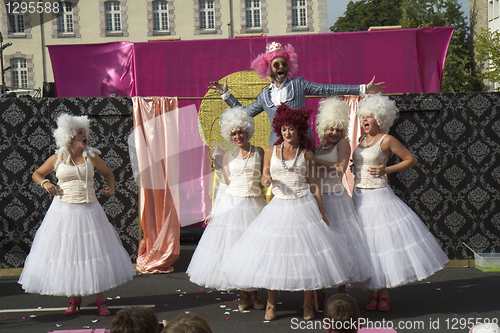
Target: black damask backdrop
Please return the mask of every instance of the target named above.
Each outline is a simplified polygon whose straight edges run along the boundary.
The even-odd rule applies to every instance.
[[[500,93],[446,93],[442,94],[405,94],[392,96],[401,112],[390,132],[404,144],[417,157],[418,165],[407,171],[390,175],[390,183],[396,194],[416,212],[435,236],[450,259],[467,259],[472,255],[461,243],[466,243],[478,252],[499,252],[500,245]],[[89,145],[101,149],[101,156],[116,177],[116,196],[109,198],[98,195],[98,199],[118,233],[133,262],[136,258],[138,246],[138,192],[130,164],[128,138],[133,128],[132,113],[132,100],[128,98],[23,98],[0,98],[0,268],[21,268],[29,251],[34,235],[51,201],[43,189],[32,181],[31,174],[56,150],[52,134],[57,116],[62,112],[77,115],[88,115],[92,121]],[[105,182],[99,175],[96,179],[96,188],[101,189]],[[397,162],[395,156],[390,156],[389,165]],[[52,173],[51,180],[56,181]]]

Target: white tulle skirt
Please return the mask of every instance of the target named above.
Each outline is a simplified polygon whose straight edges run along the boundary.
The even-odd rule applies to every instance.
[[[340,235],[328,227],[322,219],[317,203],[312,194],[308,194],[298,199],[286,200],[274,197],[245,231],[240,239],[230,251],[222,260],[222,269],[226,274],[231,284],[241,289],[248,288],[264,288],[274,290],[299,291],[333,287],[344,284],[350,280],[352,261],[346,249],[346,244]]]
[[[322,196],[326,214],[330,224],[329,225],[333,230],[338,232],[345,237],[348,251],[352,258],[353,262],[352,271],[353,275],[349,283],[363,288],[371,277],[373,272],[372,265],[370,258],[370,252],[368,248],[366,238],[363,231],[359,225],[358,218],[353,201],[345,189],[344,191],[332,193],[324,193]]]
[[[202,236],[196,248],[186,272],[189,276],[190,281],[199,285],[220,290],[229,290],[236,288],[230,284],[225,274],[220,269],[220,262],[223,256],[229,252],[250,224],[258,215],[266,203],[264,197],[237,197],[225,193],[213,211],[211,220],[204,231]]]
[[[374,269],[374,273],[370,282],[367,287],[372,290],[395,287],[426,278],[442,268],[449,260],[434,237],[416,214],[402,201],[396,196],[390,187],[371,189],[362,189],[356,188],[353,192],[353,200],[366,236]]]
[[[19,282],[26,292],[45,295],[68,296],[84,296],[102,292],[131,280],[135,274],[133,265],[114,228],[109,222],[101,206],[97,201],[87,204],[73,204],[54,199],[51,204],[42,223],[35,236],[30,253],[27,257]]]

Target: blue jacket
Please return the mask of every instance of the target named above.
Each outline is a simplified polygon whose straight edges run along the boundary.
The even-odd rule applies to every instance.
[[[335,95],[360,95],[360,85],[335,85],[310,82],[301,77],[296,77],[286,81],[284,89],[287,89],[287,96],[284,103],[293,109],[298,109],[305,106],[305,95],[322,95],[326,96]],[[263,111],[266,112],[272,125],[277,106],[272,101],[269,86],[260,92],[256,101],[245,108],[249,115],[255,117]],[[224,101],[231,107],[243,106],[232,94]],[[269,141],[271,146],[278,138],[275,133],[271,130]]]

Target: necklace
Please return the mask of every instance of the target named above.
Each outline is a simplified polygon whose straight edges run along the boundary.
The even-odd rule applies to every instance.
[[[87,162],[84,156],[85,171],[86,179],[83,187],[84,187],[86,194],[86,201],[88,204],[89,200],[88,185],[87,186],[88,181],[88,177]],[[72,158],[70,158],[73,164],[75,165],[77,177],[78,177],[79,181],[82,181],[79,170],[78,166],[74,161]]]
[[[365,137],[365,142],[364,147],[366,148],[370,146],[375,140],[377,136],[376,134],[375,136],[368,144],[367,141],[367,137]]]
[[[322,149],[326,150],[330,148],[336,144],[334,143],[328,146],[324,146],[323,144]]]
[[[245,161],[243,166],[239,172],[233,175],[230,175],[235,177],[240,175],[244,171],[246,166],[249,159],[250,154],[252,149],[252,145],[250,145],[249,150],[246,156],[242,158]],[[233,153],[233,155],[237,158],[239,157],[236,154],[236,148],[235,146]]]
[[[283,158],[283,143],[281,143],[281,147],[280,154],[282,166],[287,170],[289,171],[296,166],[297,162],[299,147],[297,147],[296,154],[295,156],[293,165],[290,167],[287,166],[284,159]]]

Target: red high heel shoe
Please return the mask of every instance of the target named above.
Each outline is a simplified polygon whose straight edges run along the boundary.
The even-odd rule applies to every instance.
[[[68,310],[67,308],[64,314],[67,315],[72,315],[76,313],[78,308],[78,310],[80,310],[80,306],[82,302],[82,297],[79,297],[79,299],[75,301],[68,301]],[[70,306],[73,305],[73,306],[71,309]]]
[[[385,312],[389,311],[389,297],[379,297],[379,302],[382,301],[385,301],[386,303],[386,305],[385,306],[381,306],[380,303],[378,303],[378,311]]]
[[[107,316],[110,315],[110,311],[107,309],[102,309],[102,306],[103,304],[107,306],[108,304],[107,300],[101,301],[100,302],[97,298],[96,301],[96,303],[98,307],[99,311],[99,315],[103,316]]]
[[[369,301],[373,299],[374,300],[377,302],[377,304],[373,305],[371,305],[368,303],[366,307],[366,310],[371,311],[377,310],[378,307],[378,302],[379,298],[375,296],[369,296]]]

